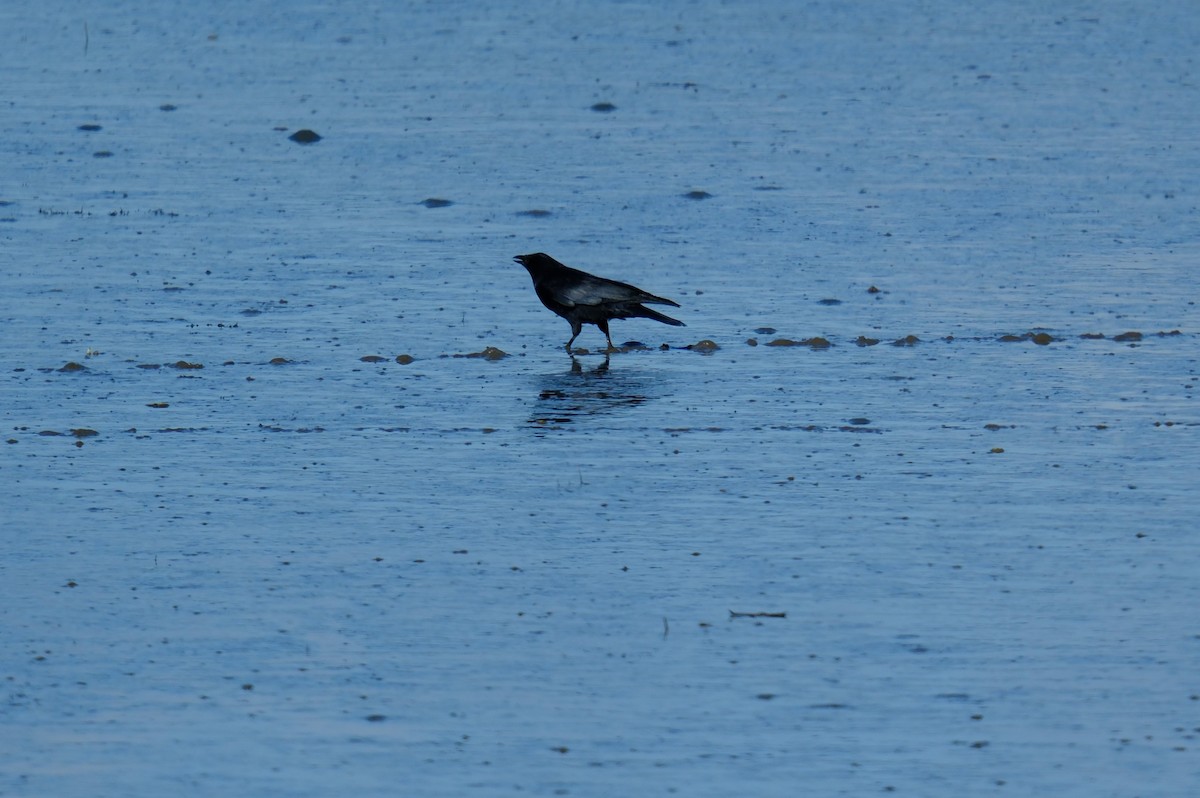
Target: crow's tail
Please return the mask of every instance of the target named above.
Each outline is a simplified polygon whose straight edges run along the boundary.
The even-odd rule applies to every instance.
[[[683,322],[665,315],[656,311],[639,304],[635,306],[637,312],[637,316],[658,321],[662,323],[674,326],[686,326]]]

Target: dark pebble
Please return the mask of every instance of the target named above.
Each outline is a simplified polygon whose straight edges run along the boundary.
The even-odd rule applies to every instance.
[[[321,140],[321,136],[315,132],[309,129],[302,129],[289,136],[289,140],[302,144],[310,144]]]

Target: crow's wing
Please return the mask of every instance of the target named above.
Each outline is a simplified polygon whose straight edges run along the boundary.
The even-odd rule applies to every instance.
[[[565,304],[594,306],[635,302],[665,304],[678,307],[677,303],[648,293],[629,284],[598,277],[577,270],[573,280],[564,281],[564,285],[556,287],[556,292]]]

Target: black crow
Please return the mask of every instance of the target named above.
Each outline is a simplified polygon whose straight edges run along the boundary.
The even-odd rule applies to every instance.
[[[520,263],[529,271],[538,297],[546,307],[569,322],[573,333],[565,347],[569,352],[584,323],[595,324],[606,336],[610,350],[614,348],[609,329],[608,320],[639,317],[651,319],[674,326],[685,326],[683,322],[644,307],[643,303],[662,304],[679,307],[674,301],[653,295],[628,284],[596,276],[568,267],[543,252],[513,257],[515,261]]]

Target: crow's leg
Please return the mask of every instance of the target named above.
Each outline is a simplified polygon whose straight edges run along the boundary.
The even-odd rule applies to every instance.
[[[606,336],[608,344],[608,347],[610,351],[615,349],[610,334],[608,321],[607,319],[603,319],[595,323],[598,327]]]
[[[574,321],[570,321],[572,331],[572,335],[566,344],[566,350],[569,354],[571,351],[571,346],[582,330],[582,324]]]

